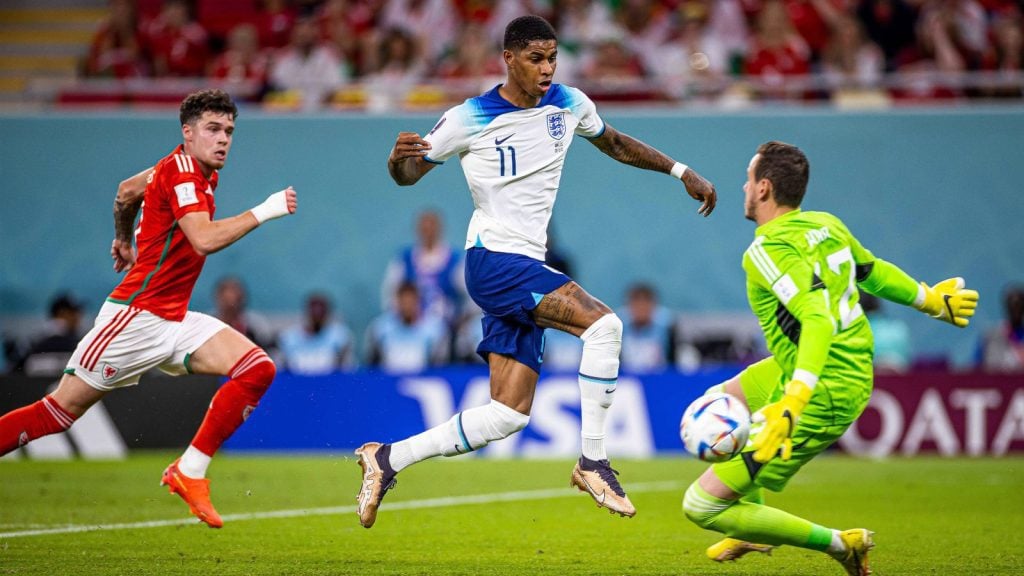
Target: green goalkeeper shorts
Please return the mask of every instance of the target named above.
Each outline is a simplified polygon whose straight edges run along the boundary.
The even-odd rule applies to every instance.
[[[840,409],[830,403],[831,394],[825,393],[816,393],[799,420],[792,437],[793,450],[791,459],[786,462],[777,457],[764,465],[753,460],[753,450],[749,447],[729,461],[714,464],[712,468],[716,475],[724,484],[737,493],[745,494],[759,486],[775,491],[781,491],[802,466],[836,442],[863,410],[870,395],[872,375],[867,373],[866,381],[850,382],[846,377],[841,381],[860,390],[867,386],[867,393],[852,411],[844,407]],[[781,399],[786,376],[774,358],[769,357],[746,368],[740,375],[740,381],[751,414],[767,404]],[[827,386],[826,392],[837,387],[837,383],[825,382],[823,377],[816,387]]]

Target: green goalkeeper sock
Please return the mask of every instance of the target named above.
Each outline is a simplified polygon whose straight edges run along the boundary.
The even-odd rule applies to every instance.
[[[730,537],[754,543],[774,545],[788,545],[826,552],[832,541],[833,531],[784,511],[764,505],[750,502],[745,499],[734,501],[717,498],[709,494],[694,482],[687,491],[683,505],[684,511],[689,519],[703,528],[720,532]]]

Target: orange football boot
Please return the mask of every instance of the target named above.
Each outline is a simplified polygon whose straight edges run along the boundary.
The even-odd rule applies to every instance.
[[[195,479],[185,476],[178,468],[179,458],[164,470],[160,486],[168,486],[170,494],[176,494],[182,498],[189,507],[191,513],[212,528],[221,528],[224,523],[210,501],[209,492],[209,479]]]

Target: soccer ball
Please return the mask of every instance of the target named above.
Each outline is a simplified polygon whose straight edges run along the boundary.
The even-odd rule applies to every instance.
[[[733,396],[723,392],[713,392],[700,397],[693,401],[684,413],[680,425],[680,436],[687,452],[706,462],[722,462],[730,459],[741,451],[747,443],[751,424],[749,411],[743,403]]]

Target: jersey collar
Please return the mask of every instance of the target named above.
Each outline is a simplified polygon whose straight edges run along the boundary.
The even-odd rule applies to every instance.
[[[758,227],[755,231],[755,235],[763,235],[771,229],[779,225],[781,225],[785,222],[802,213],[800,207],[775,218],[768,222]]]
[[[503,84],[497,84],[490,90],[479,97],[487,102],[489,107],[500,108],[504,112],[523,110],[528,109],[516,106],[501,96],[499,89]],[[560,84],[553,83],[539,102],[534,108],[540,108],[548,105],[560,95],[562,89]]]
[[[219,174],[218,170],[213,170],[209,178],[205,177],[200,170],[197,174],[201,177],[206,179],[209,184],[210,184],[211,190],[215,190],[219,182]],[[184,149],[184,144],[179,144],[172,154],[178,154],[187,155]]]

